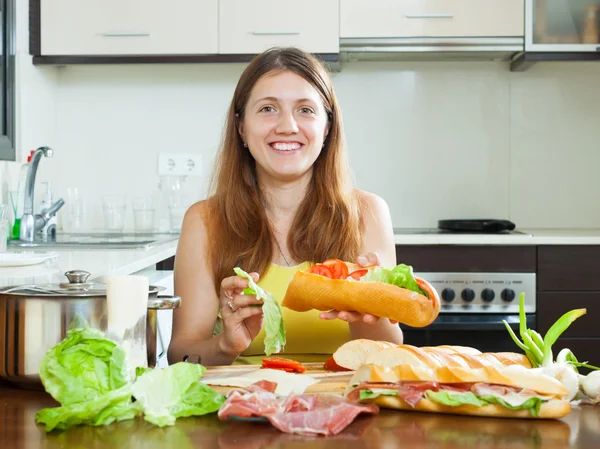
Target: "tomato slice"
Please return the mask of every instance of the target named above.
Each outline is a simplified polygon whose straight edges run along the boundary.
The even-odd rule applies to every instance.
[[[337,262],[326,266],[331,270],[334,279],[346,279],[348,276],[348,269],[347,265],[343,262]]]
[[[351,273],[350,273],[349,277],[351,277],[356,280],[358,280],[368,273],[369,270],[365,269],[359,269],[361,270],[356,270]]]
[[[339,366],[335,361],[332,355],[324,364],[324,369],[331,371],[337,372],[340,371],[351,371],[350,369]]]
[[[294,360],[284,358],[274,356],[276,357],[271,357],[262,359],[262,368],[266,368],[277,369],[283,370],[287,372],[295,372],[302,373],[306,371],[306,367],[304,367],[301,363]]]
[[[324,265],[333,265],[339,263],[344,263],[342,260],[338,259],[328,259],[321,264]]]
[[[329,278],[333,278],[333,274],[329,267],[324,265],[315,265],[311,267],[310,267],[308,271],[310,273],[318,274]]]

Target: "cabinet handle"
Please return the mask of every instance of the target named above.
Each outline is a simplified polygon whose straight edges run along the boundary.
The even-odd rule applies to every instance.
[[[105,32],[101,34],[106,37],[145,37],[150,36],[150,33],[146,32]]]
[[[251,34],[258,35],[298,35],[301,33],[298,31],[255,31]]]
[[[423,13],[421,14],[407,14],[404,16],[408,19],[421,19],[440,18],[454,18],[454,14],[442,13]]]

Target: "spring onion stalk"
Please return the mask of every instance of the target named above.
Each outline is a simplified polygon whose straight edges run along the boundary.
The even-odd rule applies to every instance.
[[[569,400],[573,399],[580,390],[590,398],[600,400],[600,372],[596,372],[583,376],[578,374],[578,368],[582,367],[596,370],[600,369],[585,362],[579,362],[570,349],[566,348],[561,350],[554,361],[552,347],[560,337],[574,321],[586,313],[586,309],[577,309],[569,311],[559,318],[550,328],[544,337],[534,330],[527,329],[524,305],[524,293],[521,292],[519,306],[519,332],[521,339],[516,335],[507,322],[503,321],[513,341],[527,356],[533,368],[560,381],[569,391]]]

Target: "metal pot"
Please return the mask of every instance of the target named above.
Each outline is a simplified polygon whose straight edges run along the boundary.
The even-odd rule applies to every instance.
[[[48,350],[65,338],[67,332],[70,328],[84,325],[106,332],[107,324],[106,284],[86,282],[90,273],[80,270],[74,270],[64,273],[70,282],[54,284],[11,286],[0,288],[0,379],[24,388],[43,388],[39,376],[39,363]],[[154,367],[157,360],[157,310],[174,309],[180,305],[180,298],[175,296],[157,296],[165,287],[149,285],[145,338],[148,366]]]

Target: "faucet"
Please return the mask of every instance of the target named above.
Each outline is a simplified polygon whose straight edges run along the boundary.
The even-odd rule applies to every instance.
[[[24,209],[20,224],[20,240],[28,242],[33,242],[37,231],[43,228],[50,218],[56,214],[57,212],[65,203],[62,198],[57,201],[48,208],[41,211],[41,214],[34,214],[34,204],[33,206],[35,181],[37,171],[41,156],[52,157],[53,153],[52,149],[48,147],[41,147],[36,149],[31,159],[30,165],[27,173],[25,189]]]

